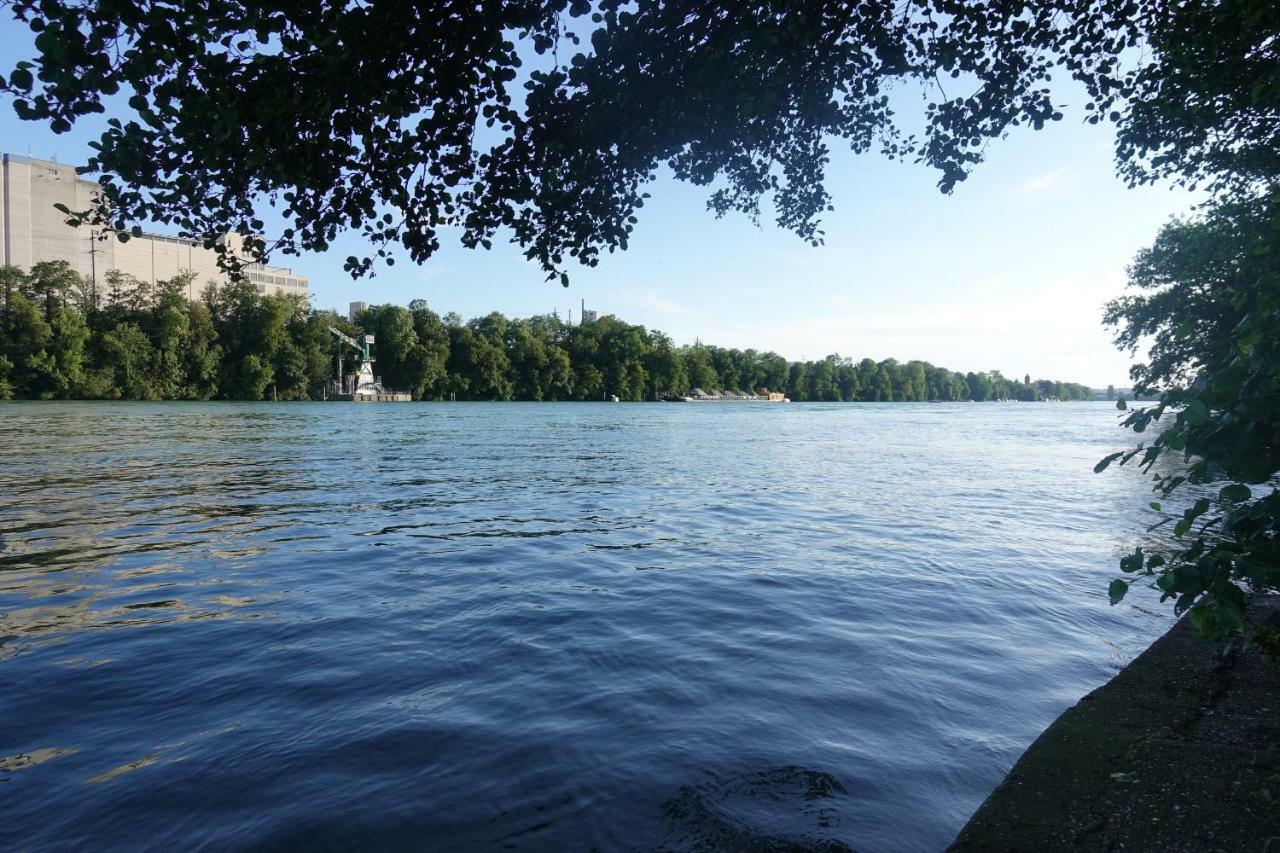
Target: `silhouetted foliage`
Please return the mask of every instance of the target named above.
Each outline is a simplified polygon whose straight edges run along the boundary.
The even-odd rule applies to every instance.
[[[1166,225],[1154,245],[1137,256],[1129,275],[1135,292],[1109,304],[1106,321],[1118,328],[1117,343],[1130,350],[1150,340],[1149,355],[1131,371],[1137,392],[1163,391],[1158,405],[1131,410],[1124,423],[1140,434],[1161,423],[1169,423],[1150,443],[1103,459],[1100,470],[1116,459],[1121,465],[1135,459],[1154,476],[1155,488],[1164,501],[1186,484],[1196,489],[1194,501],[1180,512],[1169,513],[1159,501],[1151,506],[1165,515],[1158,527],[1172,522],[1173,544],[1152,554],[1138,548],[1120,563],[1124,572],[1150,576],[1164,599],[1174,599],[1177,611],[1188,611],[1202,634],[1219,640],[1236,636],[1245,629],[1246,590],[1280,589],[1280,432],[1280,297],[1280,195],[1217,203],[1200,218]],[[1123,598],[1129,582],[1117,579],[1112,586],[1112,600]]]
[[[1151,554],[1138,547],[1119,562],[1123,572],[1148,576],[1177,612],[1188,612],[1202,635],[1225,642],[1246,632],[1246,590],[1276,590],[1280,501],[1274,485],[1280,472],[1280,426],[1275,417],[1280,398],[1280,97],[1280,4],[1255,0],[1169,3],[1149,35],[1151,60],[1125,84],[1136,94],[1123,118],[1118,150],[1121,173],[1134,182],[1169,174],[1185,182],[1207,182],[1214,196],[1195,219],[1172,221],[1130,267],[1131,294],[1108,305],[1105,321],[1117,327],[1117,343],[1131,352],[1150,341],[1148,358],[1130,371],[1139,397],[1160,393],[1158,405],[1132,410],[1123,423],[1139,434],[1163,427],[1150,443],[1105,457],[1096,470],[1136,460],[1153,475],[1161,499],[1180,498],[1185,485],[1195,490],[1180,513],[1167,513],[1157,527],[1172,523],[1172,542]],[[1110,584],[1113,604],[1124,598],[1130,583],[1121,577]],[[1266,642],[1280,656],[1280,637],[1274,634]],[[1166,514],[1163,500],[1151,507]]]
[[[562,276],[568,259],[595,265],[602,250],[625,249],[648,183],[661,168],[711,189],[709,208],[760,216],[761,197],[769,197],[777,223],[812,242],[821,242],[820,216],[831,206],[823,181],[832,141],[930,165],[947,192],[979,162],[989,141],[1020,125],[1039,126],[1062,117],[1047,87],[1051,74],[1064,68],[1090,92],[1089,120],[1111,115],[1118,123],[1121,167],[1132,181],[1170,172],[1193,178],[1208,168],[1269,168],[1278,148],[1275,123],[1232,102],[1256,84],[1274,95],[1276,6],[1261,0],[1191,3],[1174,0],[966,0],[722,3],[555,0],[473,4],[261,2],[82,3],[75,0],[13,0],[13,14],[36,32],[36,57],[18,62],[0,83],[21,116],[66,132],[83,115],[113,111],[88,169],[103,173],[109,205],[95,216],[123,232],[134,222],[161,221],[198,240],[237,230],[255,251],[325,250],[344,229],[358,229],[377,247],[396,240],[420,263],[437,250],[443,229],[457,229],[466,247],[487,246],[502,229],[552,276]],[[888,92],[902,84],[922,90],[925,115],[895,116]],[[265,205],[277,205],[288,223],[270,246],[260,239]],[[366,273],[373,259],[352,256],[347,269]]]

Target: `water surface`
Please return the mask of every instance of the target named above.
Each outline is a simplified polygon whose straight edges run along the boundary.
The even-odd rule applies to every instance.
[[[595,404],[13,404],[0,410],[0,848],[391,848],[571,850],[740,849],[781,841],[846,844],[860,851],[940,850],[1041,729],[1145,647],[1169,622],[1147,594],[1112,609],[1104,594],[1119,552],[1144,527],[1148,485],[1135,471],[1091,472],[1098,458],[1126,441],[1108,404],[617,405]]]

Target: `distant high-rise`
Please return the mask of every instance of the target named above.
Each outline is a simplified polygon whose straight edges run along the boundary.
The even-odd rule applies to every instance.
[[[113,237],[100,241],[88,226],[71,227],[54,204],[62,204],[72,211],[89,209],[100,186],[79,176],[72,166],[11,154],[0,154],[0,264],[27,268],[44,261],[67,261],[72,268],[101,287],[106,271],[117,270],[144,281],[166,280],[188,271],[197,273],[187,297],[196,299],[210,280],[225,282],[228,278],[217,266],[217,253],[179,238],[146,233],[122,243]],[[261,293],[309,295],[309,279],[288,269],[251,263],[245,273]]]
[[[362,301],[354,301],[349,304],[348,317],[351,322],[355,322],[358,316],[369,308],[369,303]]]

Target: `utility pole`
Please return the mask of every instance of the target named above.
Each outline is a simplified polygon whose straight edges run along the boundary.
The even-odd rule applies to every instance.
[[[97,244],[97,230],[91,230],[89,238],[90,242],[90,247],[89,252],[91,260],[91,275],[90,306],[92,310],[96,311],[98,307],[96,267],[96,255],[98,251]]]

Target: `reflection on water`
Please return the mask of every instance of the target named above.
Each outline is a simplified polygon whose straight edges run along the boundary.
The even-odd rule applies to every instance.
[[[1147,484],[1131,470],[1092,475],[1093,462],[1124,439],[1106,405],[794,405],[790,406],[46,404],[0,406],[0,764],[0,848],[433,846],[444,849],[939,849],[1044,725],[1140,650],[1168,619],[1140,595],[1113,609],[1104,595],[1117,552],[1146,525]]]

